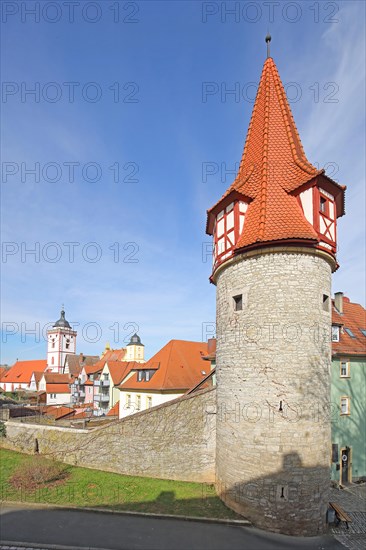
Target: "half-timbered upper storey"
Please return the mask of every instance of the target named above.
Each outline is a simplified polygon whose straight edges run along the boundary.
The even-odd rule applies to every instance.
[[[336,219],[344,214],[344,194],[345,188],[326,176],[324,170],[315,168],[306,158],[284,89],[275,64],[272,58],[268,57],[265,61],[250,122],[243,154],[236,179],[220,200],[208,211],[207,226],[207,233],[213,236],[214,245],[213,270],[234,255],[257,247],[284,245],[303,245],[320,248],[335,256],[337,243],[336,226]]]

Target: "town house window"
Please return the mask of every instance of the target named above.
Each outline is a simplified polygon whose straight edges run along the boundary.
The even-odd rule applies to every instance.
[[[341,397],[340,406],[341,411],[341,415],[349,415],[350,413],[350,400],[348,396],[343,396],[345,397]]]
[[[350,364],[349,360],[341,360],[340,363],[340,376],[343,377],[350,377]]]

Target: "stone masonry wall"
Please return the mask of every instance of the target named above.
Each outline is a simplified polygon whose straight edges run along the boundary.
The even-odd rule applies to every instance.
[[[215,482],[215,389],[208,389],[136,414],[108,425],[90,430],[81,430],[30,424],[10,421],[6,423],[7,436],[3,444],[8,448],[31,454],[35,452],[36,438],[40,454],[71,464],[125,474],[186,481],[207,482]]]
[[[324,532],[328,497],[330,456],[330,374],[331,346],[330,342],[331,310],[330,303],[323,303],[323,295],[330,297],[331,287],[331,264],[311,249],[272,249],[243,256],[223,267],[216,276],[217,290],[217,489],[222,498],[229,506],[250,519],[259,527],[288,534],[313,535]],[[234,311],[234,297],[243,294],[243,311]]]

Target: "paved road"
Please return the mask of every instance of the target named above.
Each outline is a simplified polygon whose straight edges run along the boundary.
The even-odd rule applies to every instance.
[[[17,549],[16,542],[26,542],[35,547],[51,548],[55,545],[72,549],[81,548],[111,550],[197,550],[203,549],[220,550],[344,550],[343,546],[332,537],[297,538],[267,533],[251,527],[247,527],[167,519],[161,519],[72,510],[52,509],[39,509],[6,505],[2,507],[0,519],[1,541],[12,541]]]

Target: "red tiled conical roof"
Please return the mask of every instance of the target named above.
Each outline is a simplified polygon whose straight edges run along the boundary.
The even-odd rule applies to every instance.
[[[222,198],[234,191],[250,199],[243,231],[236,244],[236,250],[259,243],[282,240],[299,239],[318,240],[316,231],[306,219],[296,197],[290,193],[325,171],[316,169],[306,158],[284,89],[275,64],[272,58],[267,58],[264,64],[238,174],[234,182]],[[210,214],[219,205],[216,205],[207,212]]]

